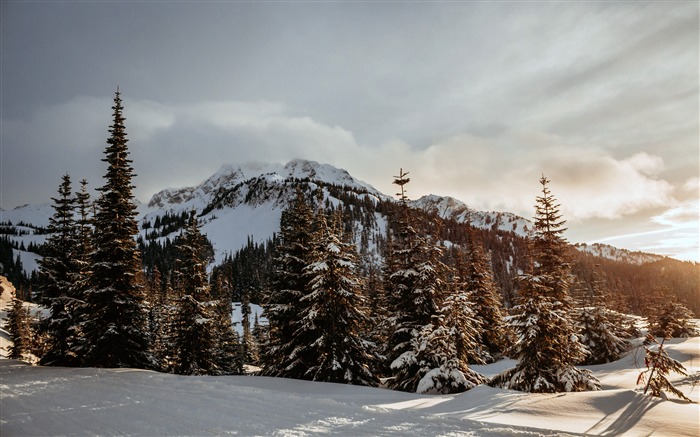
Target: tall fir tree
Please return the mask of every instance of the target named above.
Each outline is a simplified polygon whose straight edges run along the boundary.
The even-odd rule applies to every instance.
[[[298,328],[300,304],[301,299],[309,293],[308,278],[303,272],[308,264],[313,237],[311,226],[313,219],[313,212],[301,189],[297,188],[295,198],[287,209],[282,212],[280,223],[280,236],[275,263],[275,270],[273,282],[264,300],[264,313],[268,321],[268,339],[262,350],[261,359],[264,375],[302,379],[308,367],[307,362],[313,357],[293,356],[294,345],[290,343]]]
[[[388,386],[397,390],[413,392],[431,385],[420,383],[427,374],[435,369],[442,375],[453,376],[452,369],[460,366],[451,364],[446,368],[446,359],[451,358],[454,354],[446,349],[449,345],[441,340],[445,337],[440,334],[444,328],[440,310],[446,289],[445,278],[446,266],[439,261],[442,249],[426,236],[418,232],[412,216],[405,185],[411,180],[401,168],[399,175],[394,177],[394,183],[400,187],[399,197],[400,203],[398,215],[394,219],[394,229],[385,263],[385,297],[390,316],[386,320],[387,341],[384,354],[387,360],[389,377]],[[449,381],[435,382],[443,388],[454,385]]]
[[[376,386],[379,381],[373,370],[373,357],[370,352],[370,345],[360,336],[362,325],[368,323],[361,281],[357,273],[357,264],[354,244],[342,238],[342,217],[335,213],[333,226],[328,225],[324,212],[320,207],[315,218],[315,232],[308,263],[304,270],[309,286],[309,293],[302,297],[299,322],[292,342],[295,346],[291,356],[309,357],[303,377],[310,380]]]
[[[213,301],[215,313],[214,324],[215,322],[214,331],[217,337],[215,351],[215,362],[218,369],[216,373],[225,375],[238,374],[244,373],[244,366],[245,362],[242,350],[240,337],[234,328],[234,325],[231,319],[232,305],[230,298],[222,296]]]
[[[217,330],[218,322],[215,303],[211,298],[204,253],[205,239],[199,230],[196,214],[192,210],[185,233],[176,241],[177,257],[173,274],[179,297],[176,302],[170,333],[172,345],[173,371],[178,374],[192,374],[197,375],[218,373],[219,367],[216,358],[220,337]]]
[[[502,299],[494,281],[489,256],[485,251],[482,243],[478,238],[473,227],[469,225],[468,232],[469,255],[466,272],[466,286],[469,293],[469,300],[473,306],[477,325],[479,329],[476,337],[478,353],[475,362],[490,363],[498,359],[505,350],[508,344],[508,333],[506,329]]]
[[[156,366],[150,348],[150,336],[148,332],[147,303],[143,284],[139,281],[141,262],[135,238],[138,232],[137,215],[132,182],[134,175],[128,150],[121,97],[118,89],[114,97],[113,119],[103,161],[108,164],[104,186],[98,188],[100,195],[96,203],[97,208],[94,218],[94,249],[91,256],[92,268],[86,293],[86,311],[89,317],[81,326],[85,341],[83,348],[85,365],[97,367],[125,367],[150,368]]]
[[[450,330],[457,358],[465,367],[469,363],[482,364],[486,362],[484,355],[489,353],[483,351],[484,347],[479,341],[480,335],[483,331],[481,320],[477,313],[477,308],[474,303],[472,294],[469,290],[468,277],[466,265],[459,263],[453,270],[452,279],[449,285],[449,291],[444,300],[441,310],[441,316],[444,326]],[[463,257],[464,250],[458,250],[458,256]]]
[[[73,366],[78,364],[77,345],[75,311],[76,307],[72,292],[72,286],[77,269],[76,260],[76,225],[74,217],[75,200],[73,196],[70,176],[66,174],[62,178],[57,197],[52,198],[54,213],[49,220],[48,230],[50,234],[45,249],[45,255],[39,263],[39,287],[42,305],[49,308],[49,316],[41,322],[41,329],[46,345],[40,363],[44,365]]]
[[[242,335],[241,338],[241,350],[244,362],[250,364],[257,364],[259,359],[257,342],[252,333],[250,316],[251,312],[250,293],[250,289],[246,286],[241,292]]]
[[[423,361],[423,371],[427,370],[418,383],[415,391],[420,393],[443,394],[461,392],[468,390],[486,381],[483,376],[469,367],[470,361],[481,361],[474,358],[482,356],[477,338],[482,328],[476,316],[474,305],[457,269],[449,269],[453,278],[438,313],[438,317],[431,324],[424,326],[421,333],[412,339],[414,352],[410,356],[416,356],[418,362]]]
[[[80,190],[75,193],[76,231],[75,246],[72,260],[74,268],[71,275],[70,293],[72,300],[73,315],[75,322],[71,328],[71,336],[74,342],[73,349],[77,352],[83,349],[84,340],[81,323],[89,317],[86,307],[86,291],[89,287],[92,269],[91,256],[93,249],[92,202],[87,188],[88,182],[83,178],[80,182]]]
[[[566,258],[567,243],[562,235],[565,230],[559,206],[548,188],[549,180],[541,176],[542,194],[537,197],[535,220],[535,235],[531,243],[532,261],[531,272],[519,276],[519,303],[511,310],[510,325],[517,337],[509,352],[510,357],[518,360],[516,367],[506,370],[491,380],[490,385],[528,392],[567,392],[599,389],[599,383],[589,370],[578,369],[574,366],[585,357],[587,351],[578,338],[573,317],[570,313],[571,304],[569,294],[572,277]]]

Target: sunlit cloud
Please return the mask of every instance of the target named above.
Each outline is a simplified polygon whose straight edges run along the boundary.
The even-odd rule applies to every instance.
[[[692,200],[673,207],[651,218],[650,221],[657,225],[657,229],[650,231],[625,234],[608,237],[597,241],[625,248],[670,256],[678,259],[699,262],[700,258],[700,201]]]
[[[668,210],[661,214],[652,217],[651,220],[665,226],[671,226],[677,228],[697,228],[700,215],[700,201],[696,200],[692,201],[689,201]]]

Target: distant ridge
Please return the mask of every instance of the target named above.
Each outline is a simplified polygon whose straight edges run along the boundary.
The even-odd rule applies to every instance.
[[[216,261],[220,261],[225,254],[234,252],[245,245],[251,236],[256,241],[263,241],[273,235],[279,229],[279,218],[293,191],[292,186],[296,181],[305,181],[312,186],[336,187],[336,191],[348,190],[357,195],[369,196],[374,202],[385,201],[396,201],[393,197],[380,192],[369,184],[353,177],[346,170],[304,159],[295,159],[285,164],[256,162],[239,164],[226,164],[197,186],[164,189],[153,195],[148,203],[139,205],[139,222],[151,223],[159,216],[194,210],[200,215],[203,222],[202,230],[215,245]],[[411,206],[460,223],[469,223],[480,229],[512,233],[520,237],[528,237],[533,227],[530,220],[509,212],[479,211],[452,197],[431,194],[409,202]],[[578,243],[573,245],[577,250],[602,258],[639,265],[660,260],[663,256],[626,250],[603,244]],[[2,213],[1,222],[21,223],[29,225],[23,232],[32,233],[32,227],[46,228],[53,211],[49,203],[40,205],[24,205]],[[334,204],[341,202],[326,189],[323,196]],[[383,232],[386,223],[377,223],[374,232]],[[37,255],[28,253],[22,258],[34,260]],[[36,236],[35,241],[41,243],[46,236]],[[37,265],[31,261],[27,267],[32,271]]]

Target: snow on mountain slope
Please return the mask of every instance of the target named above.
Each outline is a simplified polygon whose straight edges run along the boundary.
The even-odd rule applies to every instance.
[[[13,259],[20,259],[24,273],[28,276],[34,271],[38,270],[38,262],[41,258],[41,256],[26,249],[33,245],[39,246],[45,243],[48,235],[43,233],[43,228],[47,227],[49,223],[49,219],[53,214],[53,209],[50,204],[45,204],[41,205],[27,205],[8,211],[0,210],[0,225],[4,228],[9,227],[14,232],[5,236],[18,246],[12,249]]]
[[[451,219],[461,223],[469,223],[478,228],[512,232],[522,237],[529,237],[534,225],[529,220],[508,212],[487,212],[479,211],[469,208],[465,203],[448,196],[427,195],[410,202],[411,206],[428,211],[435,211],[440,217]]]
[[[215,252],[214,265],[222,262],[227,254],[233,253],[245,245],[250,240],[257,243],[263,243],[278,232],[281,214],[295,194],[293,185],[300,181],[305,181],[309,188],[334,186],[349,190],[359,196],[369,196],[376,200],[389,198],[369,185],[352,177],[344,170],[325,164],[303,160],[293,160],[286,164],[262,164],[226,165],[197,187],[163,190],[154,196],[138,218],[141,225],[148,224],[141,234],[145,240],[156,231],[163,237],[173,238],[163,229],[157,229],[156,220],[162,218],[165,213],[176,215],[195,210],[200,217],[200,230],[212,242]],[[339,205],[341,201],[331,195],[328,188],[323,188],[324,199],[335,205]]]
[[[283,165],[274,163],[270,164],[252,163],[237,165],[224,165],[213,175],[201,184],[195,187],[175,189],[166,189],[154,195],[148,204],[148,208],[164,210],[172,209],[193,208],[200,210],[197,206],[204,206],[214,200],[216,195],[233,188],[240,184],[255,178],[264,178],[270,182],[283,182],[292,179],[306,179],[322,181],[329,184],[333,184],[371,192],[381,196],[381,194],[370,185],[354,178],[346,171],[327,164],[322,164],[312,161],[297,159]]]
[[[573,393],[531,394],[482,386],[456,395],[420,395],[375,388],[254,376],[181,376],[134,369],[109,369],[38,367],[11,360],[0,360],[0,377],[3,395],[0,399],[0,435],[184,435],[307,436],[312,435],[363,436],[568,436],[579,435],[602,436],[697,436],[700,407],[697,403],[677,403],[643,395],[635,384],[638,370],[626,360],[590,368],[603,384],[603,391]],[[700,337],[675,340],[666,343],[669,354],[683,364],[691,376],[700,372]],[[688,395],[698,391],[691,378],[673,377],[672,382]]]
[[[664,256],[640,252],[634,252],[624,249],[620,249],[609,245],[598,243],[590,244],[582,243],[578,243],[573,246],[579,251],[589,253],[595,256],[609,259],[617,261],[640,265],[661,260],[665,258]]]
[[[11,210],[0,209],[0,223],[11,223],[15,226],[19,226],[20,223],[30,224],[36,227],[48,227],[50,218],[52,217],[54,211],[50,203],[44,203],[46,204],[34,205],[25,205],[19,206]]]

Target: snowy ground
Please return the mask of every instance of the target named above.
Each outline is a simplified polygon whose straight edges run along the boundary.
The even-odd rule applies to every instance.
[[[673,378],[676,385],[697,403],[689,404],[646,397],[635,384],[643,356],[632,351],[618,362],[589,367],[601,380],[604,390],[596,392],[535,395],[481,386],[462,394],[443,396],[416,395],[382,389],[251,376],[199,377],[181,376],[131,369],[60,368],[33,366],[14,360],[0,359],[0,436],[52,435],[133,435],[150,436],[173,435],[303,436],[324,435],[360,436],[532,436],[551,435],[700,436],[700,416],[698,376],[700,372],[700,337],[666,341],[669,354],[684,364],[690,376]],[[477,368],[480,372],[490,375],[511,364],[507,361]]]

